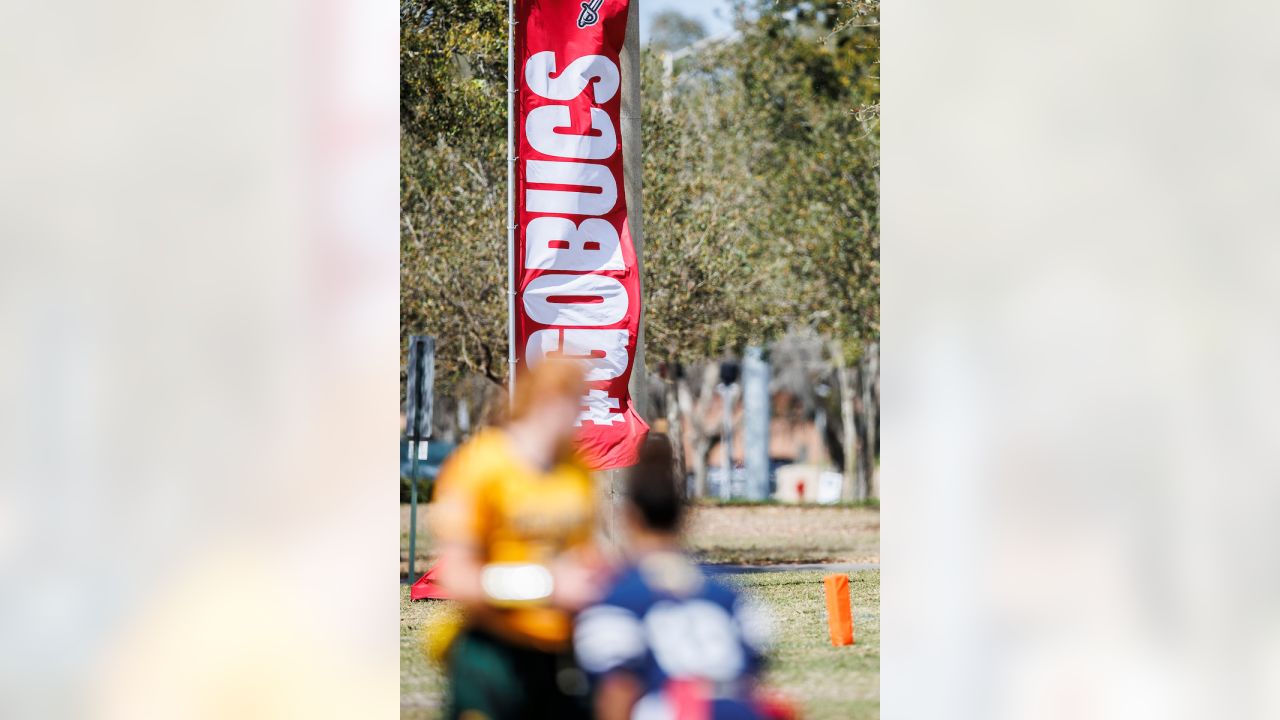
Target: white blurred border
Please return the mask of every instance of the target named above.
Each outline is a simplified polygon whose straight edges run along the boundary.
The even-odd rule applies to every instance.
[[[1277,213],[1280,107],[1280,6],[1263,3],[1174,4],[1147,2],[1023,3],[886,3],[883,9],[883,426],[882,430],[883,718],[975,718],[1280,718],[1280,433],[1280,248]]]
[[[7,718],[389,717],[398,712],[397,532],[398,322],[398,6],[390,1],[242,2],[223,3],[7,4],[0,13],[4,52],[0,216],[0,399],[0,714]]]
[[[381,717],[397,712],[396,503],[393,446],[398,404],[397,7],[387,2],[8,4],[2,8],[0,209],[0,705],[6,718]],[[883,711],[885,718],[1263,718],[1280,716],[1280,564],[1276,556],[1280,248],[1275,217],[1280,9],[1261,3],[1178,6],[1154,2],[891,4],[883,9]]]

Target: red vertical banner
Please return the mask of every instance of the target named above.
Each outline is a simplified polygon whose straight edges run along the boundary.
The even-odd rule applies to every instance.
[[[532,367],[546,357],[580,358],[587,366],[588,391],[579,420],[578,445],[586,460],[600,470],[633,464],[648,427],[635,411],[627,388],[634,362],[641,313],[640,276],[629,229],[624,185],[620,114],[622,88],[619,58],[627,28],[628,0],[516,0],[514,36],[515,138],[514,326],[517,363]]]

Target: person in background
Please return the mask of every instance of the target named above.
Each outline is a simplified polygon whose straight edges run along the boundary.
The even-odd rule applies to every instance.
[[[570,444],[585,389],[583,371],[577,363],[549,360],[517,378],[510,417],[503,427],[482,430],[458,450],[441,471],[430,522],[440,544],[439,571],[444,589],[464,608],[464,624],[445,652],[449,698],[445,717],[465,720],[572,719],[589,717],[584,677],[573,662],[570,647],[573,613],[598,595],[600,582],[592,560],[596,495],[589,470],[574,456]]]
[[[623,517],[626,536],[626,565],[600,602],[585,610],[577,617],[574,641],[578,662],[592,680],[595,716],[601,720],[681,720],[688,717],[710,720],[747,720],[790,716],[785,708],[767,708],[757,698],[755,687],[769,633],[769,618],[752,601],[726,586],[709,579],[681,549],[680,532],[684,503],[673,471],[671,443],[663,436],[651,434],[642,448],[640,461],[626,477]]]

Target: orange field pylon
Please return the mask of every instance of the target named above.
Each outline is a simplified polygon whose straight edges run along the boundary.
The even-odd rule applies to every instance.
[[[829,574],[824,577],[824,589],[830,637],[833,646],[854,645],[854,629],[851,609],[849,579],[846,574]]]

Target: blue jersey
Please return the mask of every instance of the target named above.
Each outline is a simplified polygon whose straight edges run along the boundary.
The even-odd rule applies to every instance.
[[[595,682],[608,673],[627,672],[640,681],[645,693],[633,712],[635,720],[672,718],[682,687],[696,687],[699,694],[711,700],[711,717],[715,720],[753,720],[759,716],[750,703],[751,683],[758,674],[769,633],[769,618],[751,599],[706,577],[688,558],[675,552],[647,555],[639,563],[624,570],[602,601],[582,612],[576,622],[574,642],[579,664]]]

